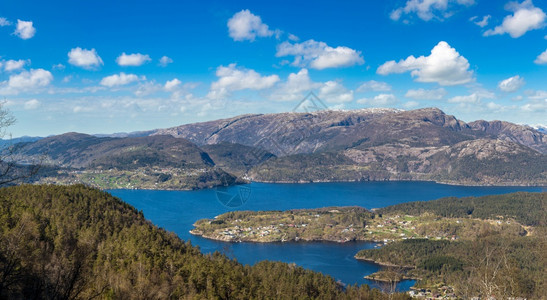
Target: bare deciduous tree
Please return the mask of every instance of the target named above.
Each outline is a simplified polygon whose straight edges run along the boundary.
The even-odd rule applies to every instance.
[[[36,174],[41,164],[34,162],[22,164],[18,161],[16,152],[17,150],[15,145],[8,145],[0,149],[0,187],[32,176]],[[8,128],[13,125],[16,121],[15,117],[12,114],[5,106],[5,102],[0,104],[0,140],[10,135],[8,132]]]

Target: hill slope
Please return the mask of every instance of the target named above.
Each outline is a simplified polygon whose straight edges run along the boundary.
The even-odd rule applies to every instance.
[[[96,298],[121,299],[186,299],[190,298],[201,299],[307,299],[324,298],[333,299],[388,299],[388,296],[364,286],[360,288],[350,287],[344,291],[331,277],[286,264],[264,261],[252,266],[244,266],[219,254],[204,255],[196,248],[145,220],[141,212],[104,192],[79,185],[67,187],[55,186],[27,186],[0,188],[0,298],[17,299],[83,299]],[[394,295],[398,299],[408,299],[406,295]]]

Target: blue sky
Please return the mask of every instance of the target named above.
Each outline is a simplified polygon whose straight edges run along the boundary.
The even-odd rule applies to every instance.
[[[354,109],[376,107],[407,109],[435,106],[465,121],[498,119],[533,125],[547,123],[547,0],[523,1],[445,0],[362,1],[277,1],[273,2],[253,1],[9,1],[0,1],[0,96],[18,121],[9,131],[15,136],[43,136],[73,131],[88,133],[109,133],[153,129],[250,113],[268,113],[290,111],[311,90],[332,109]]]

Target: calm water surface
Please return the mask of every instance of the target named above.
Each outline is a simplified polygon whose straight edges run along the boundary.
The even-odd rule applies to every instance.
[[[376,284],[362,277],[377,271],[379,267],[373,264],[356,260],[352,257],[360,250],[374,247],[373,243],[353,242],[341,244],[328,242],[278,243],[261,244],[257,243],[228,243],[209,240],[189,234],[194,222],[202,218],[210,218],[229,211],[238,210],[282,210],[300,208],[317,208],[327,206],[339,206],[356,205],[368,208],[378,208],[411,201],[426,201],[448,196],[476,196],[524,191],[538,192],[547,191],[547,187],[477,187],[445,185],[427,182],[358,182],[352,183],[271,184],[261,183],[253,183],[243,186],[231,187],[224,191],[235,196],[239,191],[251,192],[244,204],[235,208],[225,206],[219,201],[215,190],[185,191],[119,190],[110,190],[109,192],[142,211],[147,219],[157,225],[175,233],[184,240],[190,240],[193,245],[199,246],[204,253],[220,251],[244,264],[253,264],[262,260],[268,260],[295,263],[300,266],[327,274],[347,284]],[[402,290],[406,290],[413,285],[414,281],[405,281],[398,286]]]

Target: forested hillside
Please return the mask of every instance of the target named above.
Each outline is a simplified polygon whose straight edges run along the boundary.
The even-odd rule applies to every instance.
[[[547,221],[547,193],[536,193],[519,192],[501,195],[492,195],[477,197],[448,197],[430,201],[422,201],[403,203],[383,208],[378,210],[379,213],[401,213],[413,215],[420,215],[426,212],[430,212],[438,216],[456,218],[470,217],[484,219],[495,219],[500,217],[511,218],[523,224],[533,226],[545,226]]]
[[[385,215],[399,214],[404,215],[426,215],[432,220],[447,218],[454,218],[458,220],[457,227],[469,220],[481,219],[498,226],[510,226],[518,222],[527,226],[525,231],[517,232],[506,227],[502,230],[495,230],[486,224],[476,227],[474,231],[463,234],[454,234],[454,240],[440,240],[436,238],[424,239],[409,239],[388,244],[381,248],[363,250],[356,254],[356,258],[393,266],[397,273],[420,279],[416,285],[433,289],[442,285],[448,285],[454,288],[456,294],[465,299],[478,296],[483,297],[493,296],[497,299],[507,299],[511,297],[533,299],[543,299],[546,286],[545,276],[547,236],[546,226],[547,214],[547,193],[531,193],[519,192],[510,194],[460,198],[450,197],[432,201],[404,203],[380,209],[375,212]],[[434,227],[439,231],[453,231],[447,224],[437,223]],[[423,224],[423,228],[430,228],[432,224]]]
[[[244,266],[220,254],[204,255],[195,247],[145,220],[143,214],[130,206],[104,192],[81,185],[68,186],[25,185],[0,189],[0,299],[168,299],[192,298],[205,299],[387,299],[388,296],[367,286],[343,288],[330,277],[289,264],[263,261],[253,266]],[[407,299],[405,294],[396,294],[392,299]]]

